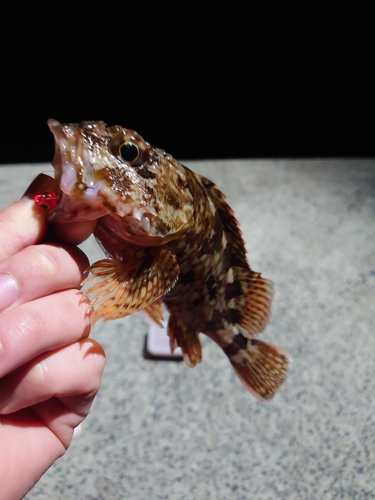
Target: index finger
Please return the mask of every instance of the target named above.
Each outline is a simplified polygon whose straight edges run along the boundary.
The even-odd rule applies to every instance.
[[[33,195],[50,189],[53,179],[41,173],[32,183],[22,199],[14,203],[0,212],[0,260],[3,260],[17,253],[28,246],[40,242],[45,234],[47,226],[45,214],[35,206],[33,199]]]
[[[52,178],[44,174],[40,174],[31,184],[21,199],[0,212],[0,261],[1,261],[17,253],[30,245],[40,243],[46,235],[48,226],[47,221],[48,212],[36,206],[33,199],[35,195],[47,191],[54,191],[58,190],[57,182]],[[88,221],[86,222],[76,222],[52,225],[49,237],[49,241],[57,241],[74,244],[78,244],[85,240],[93,231],[97,221]]]

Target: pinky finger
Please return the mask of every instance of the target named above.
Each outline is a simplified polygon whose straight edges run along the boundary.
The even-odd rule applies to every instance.
[[[51,352],[43,353],[25,365],[0,379],[0,414],[8,414],[37,404],[55,398],[59,399],[69,411],[73,418],[71,423],[74,428],[88,413],[93,400],[99,388],[105,362],[105,355],[101,346],[94,340],[86,338],[79,341]],[[79,418],[75,421],[74,414]],[[49,427],[49,422],[43,422]]]

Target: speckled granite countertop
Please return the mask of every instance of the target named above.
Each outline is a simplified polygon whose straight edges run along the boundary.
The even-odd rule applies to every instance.
[[[27,500],[67,499],[144,500],[148,499],[201,500],[254,499],[269,500],[374,499],[375,492],[375,160],[259,161],[258,160],[188,162],[190,167],[214,180],[227,195],[241,224],[252,267],[275,282],[276,288],[272,318],[262,337],[286,349],[294,356],[294,362],[285,384],[270,403],[260,403],[244,391],[226,358],[216,345],[204,338],[204,361],[192,371],[181,363],[144,360],[142,352],[147,325],[142,315],[95,326],[92,334],[106,349],[107,364],[101,389],[90,414],[81,427],[66,455],[57,462],[27,496]],[[31,179],[39,172],[52,173],[52,167],[45,165],[0,167],[0,201],[2,208],[21,194]],[[102,255],[94,242],[90,239],[84,246],[92,260]]]

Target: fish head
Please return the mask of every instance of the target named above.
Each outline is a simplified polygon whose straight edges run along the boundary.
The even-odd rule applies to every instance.
[[[169,155],[163,151],[153,147],[134,131],[117,126],[107,127],[103,121],[89,121],[71,124],[62,124],[51,118],[47,123],[55,138],[55,154],[52,162],[60,189],[61,202],[49,212],[49,220],[53,222],[63,222],[88,220],[105,218],[105,224],[113,229],[121,238],[137,243],[149,245],[156,245],[175,239],[192,225],[194,212],[193,197],[189,187],[186,169]]]

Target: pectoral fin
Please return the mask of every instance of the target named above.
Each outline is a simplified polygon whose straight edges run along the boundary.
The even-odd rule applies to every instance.
[[[179,268],[175,255],[166,249],[162,249],[150,256],[136,269],[125,262],[117,260],[103,259],[90,266],[88,271],[92,274],[83,281],[82,285],[90,284],[89,288],[83,292],[85,296],[93,295],[90,306],[92,324],[101,318],[105,321],[120,318],[132,314],[140,309],[146,309],[146,313],[159,318],[159,311],[157,306],[147,310],[150,305],[170,290],[178,280]]]

